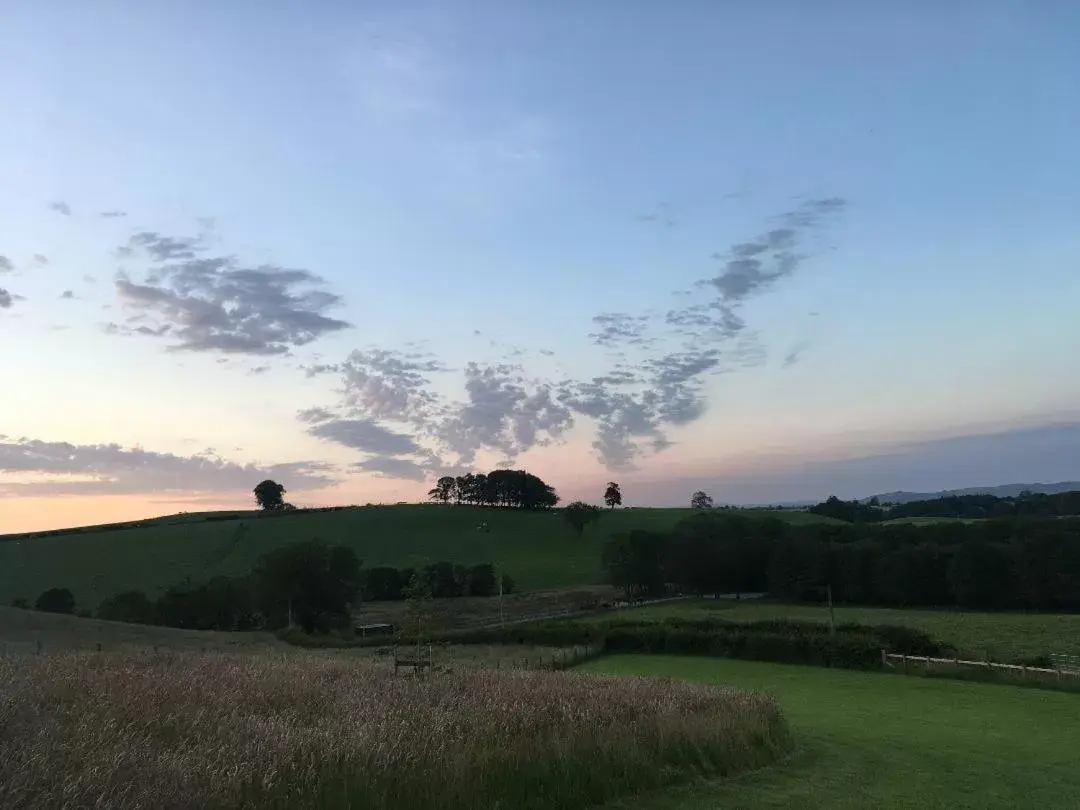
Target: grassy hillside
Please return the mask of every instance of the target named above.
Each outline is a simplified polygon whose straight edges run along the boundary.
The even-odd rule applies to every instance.
[[[76,650],[95,651],[100,643],[103,652],[142,650],[157,648],[180,652],[290,650],[289,646],[269,633],[236,633],[188,630],[113,622],[4,607],[0,607],[0,654],[37,652],[38,642],[44,654]]]
[[[1075,766],[1075,752],[1080,744],[1080,726],[1062,719],[1076,716],[1080,696],[1008,686],[730,660],[656,656],[617,656],[589,662],[580,668],[586,672],[666,677],[764,691],[776,697],[802,752],[791,762],[725,783],[667,791],[614,806],[653,810],[705,810],[709,808],[832,810],[875,808],[936,808],[984,810],[999,808],[1075,808],[1080,794],[1080,775]]]
[[[1080,655],[1080,614],[988,612],[836,606],[835,612],[836,623],[884,624],[903,625],[923,630],[938,640],[954,645],[966,656],[981,658],[988,654],[996,661],[1010,661],[1052,653]],[[619,619],[658,620],[673,616],[692,618],[716,617],[729,621],[753,621],[777,619],[791,619],[827,622],[829,617],[827,607],[769,603],[721,601],[704,599],[650,606],[626,611],[620,615]],[[588,621],[606,622],[610,617],[600,616]]]
[[[590,585],[600,580],[599,548],[612,532],[633,529],[667,529],[690,512],[686,509],[625,509],[608,512],[579,539],[559,514],[436,505],[399,505],[349,508],[343,510],[263,517],[256,513],[221,513],[177,516],[112,527],[94,527],[72,532],[0,537],[0,604],[9,604],[13,597],[34,598],[49,587],[67,587],[74,593],[79,607],[94,608],[102,599],[123,590],[137,588],[153,596],[188,577],[197,582],[218,575],[244,574],[258,557],[277,546],[314,537],[351,546],[367,566],[411,564],[444,559],[462,563],[493,562],[501,566],[524,590]],[[790,521],[819,520],[814,516],[799,512],[777,512]],[[490,532],[476,531],[481,522],[487,522]]]

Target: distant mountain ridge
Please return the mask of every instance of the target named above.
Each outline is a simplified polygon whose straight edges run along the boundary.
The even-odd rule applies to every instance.
[[[1050,495],[1073,491],[1080,491],[1080,480],[1046,484],[1036,483],[1026,484],[1020,483],[986,487],[976,487],[923,493],[906,491],[898,491],[879,494],[860,499],[864,503],[874,496],[882,503],[907,503],[912,501],[929,500],[952,496],[975,495],[990,495],[1001,498],[1018,496],[1025,491]]]

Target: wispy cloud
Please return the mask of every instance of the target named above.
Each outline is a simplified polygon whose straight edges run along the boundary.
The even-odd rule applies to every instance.
[[[263,478],[270,477],[283,482],[290,489],[315,489],[335,483],[337,470],[333,465],[313,461],[263,465],[251,463],[243,464],[221,458],[208,451],[187,457],[112,444],[85,445],[0,436],[0,473],[9,474],[0,484],[0,495],[11,496],[122,494],[175,492],[225,492],[249,490]],[[9,480],[13,475],[24,480]]]
[[[529,375],[516,361],[466,363],[461,372],[465,398],[454,401],[436,393],[436,378],[453,372],[436,358],[420,353],[375,349],[354,352],[342,363],[308,367],[308,374],[341,373],[342,395],[335,409],[310,409],[300,415],[313,435],[383,458],[411,455],[411,462],[429,470],[473,464],[479,451],[491,451],[511,460],[533,448],[561,440],[580,417],[596,428],[593,446],[600,460],[611,470],[631,470],[642,456],[669,448],[668,429],[693,423],[706,413],[705,383],[710,376],[764,363],[765,353],[760,334],[748,328],[741,311],[745,303],[765,293],[797,271],[807,259],[806,241],[846,207],[841,199],[811,200],[776,219],[775,226],[712,257],[720,263],[716,272],[696,283],[684,305],[663,315],[603,312],[594,317],[590,340],[614,355],[614,362],[607,372],[585,379],[548,380]],[[374,442],[375,427],[383,422],[395,424],[395,449],[388,451]],[[790,366],[804,347],[795,347],[785,360]]]
[[[210,255],[207,235],[171,236],[145,231],[134,234],[116,253],[126,259],[145,259],[148,265],[140,281],[121,271],[114,284],[118,295],[125,307],[155,322],[135,329],[113,324],[107,330],[114,334],[135,334],[171,338],[171,351],[217,352],[260,356],[285,354],[331,333],[352,327],[350,323],[328,316],[329,311],[343,304],[341,297],[324,289],[324,279],[310,270],[286,268],[274,265],[248,266],[232,255]]]
[[[72,214],[72,210],[69,204],[63,201],[55,201],[48,204],[49,209],[66,217],[70,217]]]

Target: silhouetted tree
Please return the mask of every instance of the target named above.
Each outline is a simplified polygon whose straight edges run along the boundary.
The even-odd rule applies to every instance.
[[[697,491],[692,495],[691,502],[691,508],[694,509],[702,510],[713,509],[713,498],[703,491]]]
[[[437,481],[435,486],[428,493],[429,499],[434,500],[446,504],[453,498],[456,492],[456,479],[451,476],[443,476]]]
[[[601,515],[601,511],[599,507],[580,501],[576,501],[567,505],[563,510],[564,517],[574,529],[579,536],[583,534],[583,532],[587,525],[599,519]]]
[[[622,498],[620,486],[617,482],[608,482],[603,498],[603,500],[610,510],[622,504]]]
[[[287,492],[284,486],[272,480],[268,479],[258,484],[253,490],[257,504],[262,509],[268,511],[274,511],[283,509],[284,505],[284,494]]]
[[[52,588],[42,593],[35,602],[35,608],[40,611],[67,614],[73,614],[75,610],[75,600],[71,591],[66,588]]]

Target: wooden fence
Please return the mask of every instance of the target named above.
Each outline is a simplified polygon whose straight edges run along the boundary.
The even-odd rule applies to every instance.
[[[891,668],[901,668],[906,672],[933,672],[941,674],[947,674],[967,669],[998,673],[1022,680],[1056,681],[1080,681],[1080,667],[1075,666],[1071,668],[1059,665],[1057,660],[1076,661],[1076,656],[1049,656],[1055,664],[1055,668],[1047,668],[994,662],[987,660],[972,660],[956,658],[941,658],[905,655],[890,653],[882,649],[882,665]]]

